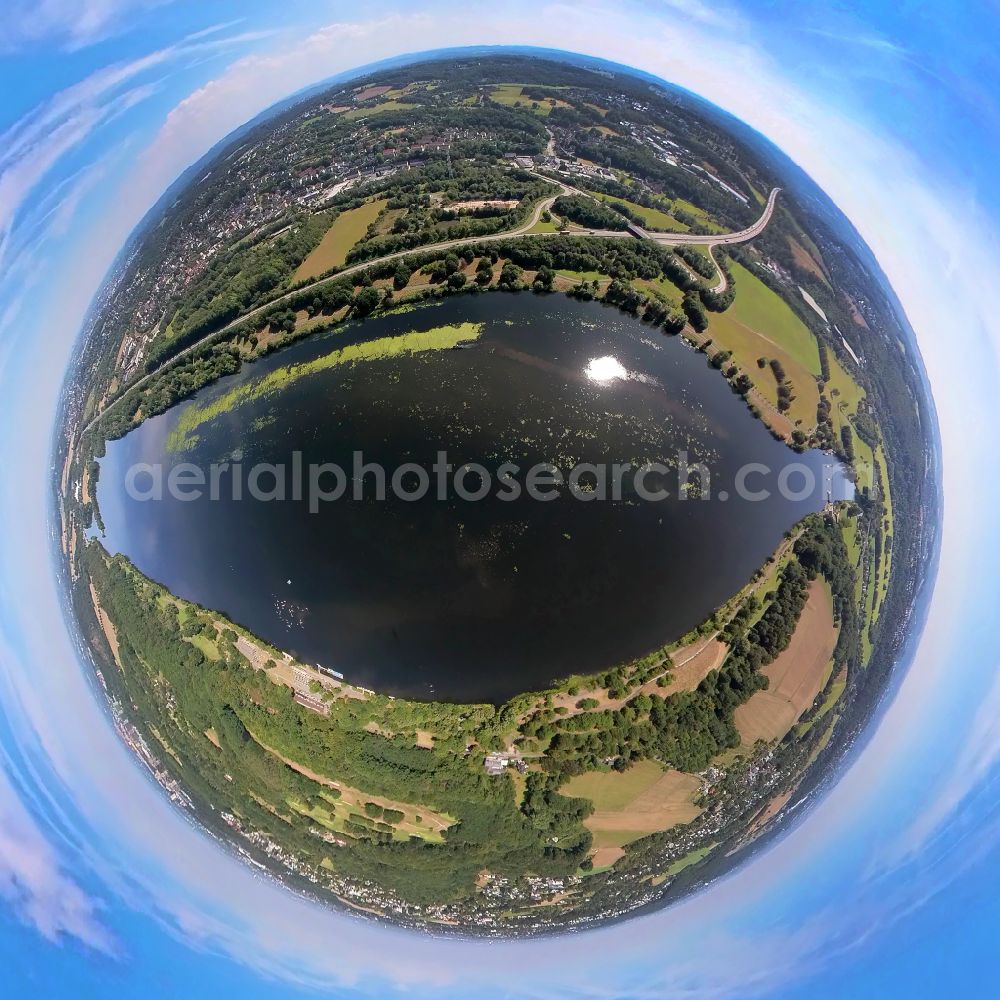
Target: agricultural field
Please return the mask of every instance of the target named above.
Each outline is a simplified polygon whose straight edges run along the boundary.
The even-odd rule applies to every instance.
[[[837,641],[837,630],[833,620],[832,600],[828,586],[819,580],[810,584],[809,597],[788,647],[762,671],[770,682],[768,689],[755,693],[747,702],[736,709],[734,718],[744,746],[751,747],[759,741],[772,742],[782,738],[806,709],[812,705],[828,679],[833,651]]]
[[[788,241],[795,263],[804,270],[811,273],[829,287],[829,278],[819,261],[821,258],[809,251],[797,238],[789,236]]]
[[[781,362],[794,395],[788,414],[790,420],[808,430],[815,425],[819,396],[816,379],[820,372],[819,353],[815,337],[784,301],[739,263],[730,264],[733,273],[736,291],[734,304],[724,313],[711,314],[707,333],[719,349],[732,351],[734,362],[748,373],[766,400],[774,406],[778,403],[777,383],[770,370],[758,368],[758,358]]]
[[[343,114],[343,118],[348,121],[354,121],[391,111],[412,110],[417,106],[413,104],[394,100],[385,100],[371,107],[365,107],[355,108]]]
[[[342,212],[329,228],[319,244],[306,258],[295,273],[293,281],[298,282],[317,277],[345,263],[349,252],[357,242],[363,238],[369,227],[379,216],[388,202],[383,199],[371,201],[359,207]]]
[[[653,761],[645,761],[634,765],[624,772],[594,772],[574,777],[559,789],[562,795],[589,799],[594,805],[594,813],[585,820],[585,826],[594,834],[595,866],[613,856],[621,856],[626,845],[646,835],[694,820],[702,810],[694,801],[700,789],[700,781],[696,776],[665,769]]]
[[[820,361],[816,339],[812,333],[785,302],[771,289],[738,262],[731,264],[737,293],[733,308],[737,321],[761,333],[765,338],[783,351],[801,367],[814,376],[820,375]]]

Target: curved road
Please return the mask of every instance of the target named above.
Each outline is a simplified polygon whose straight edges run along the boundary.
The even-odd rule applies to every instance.
[[[707,235],[700,235],[665,233],[645,233],[645,237],[663,245],[697,245],[704,246],[717,271],[719,278],[712,291],[719,294],[724,293],[728,285],[727,276],[714,257],[713,248],[718,245],[734,244],[751,240],[758,236],[766,227],[772,217],[778,193],[782,189],[775,187],[770,193],[762,215],[754,224],[741,231],[727,234]]]
[[[139,388],[162,371],[220,335],[236,327],[252,317],[301,293],[375,266],[417,254],[516,238],[542,238],[567,234],[559,233],[530,233],[545,211],[550,210],[557,198],[563,195],[592,196],[559,180],[540,174],[534,175],[559,186],[560,192],[538,202],[529,220],[514,229],[494,234],[445,241],[396,252],[356,264],[285,293],[251,310],[166,359],[162,364],[130,385],[87,424],[80,433],[80,438],[132,391]],[[711,256],[713,246],[739,243],[751,240],[760,234],[770,221],[780,188],[771,191],[762,215],[753,225],[737,232],[721,234],[703,235],[684,233],[652,233],[634,225],[625,230],[586,230],[569,235],[605,238],[644,238],[665,246],[706,245]],[[721,293],[726,287],[725,273],[716,265],[721,279],[712,290]]]

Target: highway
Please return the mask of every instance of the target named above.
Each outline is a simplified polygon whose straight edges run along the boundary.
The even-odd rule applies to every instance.
[[[662,245],[674,246],[685,245],[697,245],[705,247],[715,266],[719,277],[717,283],[713,286],[712,291],[720,294],[724,292],[728,285],[726,275],[714,257],[713,248],[718,245],[735,244],[752,240],[763,232],[772,217],[778,195],[781,189],[776,187],[771,191],[762,214],[754,224],[741,231],[725,234],[702,235],[670,233],[653,233],[642,231],[644,237]]]
[[[563,195],[593,196],[562,181],[531,171],[535,176],[560,187],[559,192],[538,202],[528,220],[519,226],[501,233],[445,241],[396,252],[355,264],[285,293],[251,310],[166,359],[162,364],[133,383],[89,422],[80,433],[81,437],[133,390],[140,388],[164,369],[196,351],[207,343],[251,318],[302,293],[374,267],[410,256],[518,238],[542,238],[563,235],[583,236],[599,238],[643,238],[665,246],[698,245],[707,246],[711,256],[713,246],[746,242],[761,234],[771,219],[780,188],[772,188],[762,215],[753,225],[737,232],[706,235],[673,232],[669,233],[649,232],[634,224],[625,230],[582,230],[565,233],[534,233],[530,232],[540,221],[544,212],[551,209],[557,198]],[[721,279],[712,290],[723,292],[727,286],[725,274],[716,264]]]

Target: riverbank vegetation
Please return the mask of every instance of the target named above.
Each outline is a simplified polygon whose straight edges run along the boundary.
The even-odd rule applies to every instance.
[[[740,744],[733,713],[768,682],[761,669],[789,646],[812,578],[824,578],[842,615],[850,615],[844,595],[854,596],[854,580],[836,518],[814,516],[799,530],[775,590],[739,594],[723,628],[728,650],[722,664],[690,689],[659,695],[651,685],[671,672],[670,654],[663,650],[595,676],[570,678],[549,691],[523,694],[500,706],[427,703],[390,698],[346,684],[289,659],[217,613],[179,599],[143,576],[122,556],[111,557],[94,541],[85,550],[85,572],[116,637],[114,679],[139,726],[172,749],[163,762],[200,799],[269,835],[322,870],[348,880],[376,880],[385,891],[414,907],[444,906],[476,897],[479,876],[574,878],[616,837],[622,860],[630,844],[700,815],[691,804],[699,779],[647,781],[650,776],[700,772],[722,751]],[[608,818],[615,778],[576,781],[574,775],[630,775],[623,816]],[[560,710],[556,702],[582,689],[599,693],[599,699],[582,699],[575,715]],[[501,754],[510,765],[496,777],[483,767],[488,755]],[[637,820],[635,799],[646,790],[649,808]],[[845,667],[852,650],[847,644],[836,655]],[[620,835],[629,821],[635,837]],[[620,707],[599,707],[609,698]]]
[[[58,501],[75,609],[121,729],[145,742],[159,778],[188,794],[201,821],[304,889],[325,892],[390,919],[501,934],[599,920],[678,892],[748,843],[809,779],[809,765],[860,732],[887,683],[933,545],[934,495],[931,415],[913,342],[867,250],[814,196],[783,179],[772,156],[688,96],[639,81],[518,55],[393,68],[309,97],[226,143],[150,216],[125,253],[89,322],[66,406]],[[393,699],[342,683],[288,658],[222,615],[172,596],[86,537],[99,520],[97,465],[105,443],[250,362],[311,334],[448,296],[532,290],[606,302],[694,345],[776,435],[794,447],[823,446],[854,464],[858,495],[797,527],[753,580],[690,635],[632,662],[493,705],[453,705]],[[745,746],[736,713],[771,690],[768,675],[795,641],[810,594],[828,586],[836,646],[817,681],[824,686],[786,732],[760,730],[761,745]],[[737,231],[754,222],[772,187],[784,186],[770,223],[750,244],[714,248],[726,290],[702,248],[673,249],[623,234],[627,226],[706,235]],[[607,228],[621,237],[595,239],[570,227]],[[537,219],[531,237],[503,236]]]

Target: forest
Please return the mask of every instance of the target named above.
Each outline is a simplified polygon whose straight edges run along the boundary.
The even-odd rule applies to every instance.
[[[815,515],[804,527],[789,562],[757,622],[737,613],[726,629],[731,650],[722,667],[710,673],[695,689],[662,697],[633,690],[653,671],[626,665],[600,679],[629,700],[615,710],[587,710],[564,718],[533,696],[521,696],[508,706],[444,705],[373,696],[365,701],[324,696],[330,715],[319,715],[294,702],[292,691],[253,668],[237,648],[237,632],[221,617],[176,599],[141,575],[121,556],[111,557],[94,541],[86,549],[86,568],[104,609],[114,623],[126,689],[148,731],[171,748],[163,763],[190,784],[219,809],[230,809],[319,861],[331,855],[312,818],[331,792],[282,762],[279,754],[370,799],[348,817],[334,867],[343,877],[373,879],[413,904],[433,904],[468,895],[483,868],[515,878],[525,874],[565,876],[575,873],[588,856],[592,836],[581,824],[593,807],[587,800],[567,798],[557,791],[568,777],[594,768],[624,770],[643,758],[691,772],[705,767],[715,754],[740,742],[733,723],[733,710],[768,683],[759,670],[787,646],[802,611],[809,580],[820,574],[830,582],[843,634],[850,628],[854,579],[837,523]],[[519,790],[512,776],[491,777],[482,768],[483,755],[510,740],[542,748],[541,769],[528,771]],[[452,819],[441,843],[395,833],[405,809],[371,803],[370,796],[386,797],[409,810],[433,810]],[[424,726],[437,734],[433,748],[416,745],[412,733]],[[845,662],[857,652],[847,640],[837,653]]]

